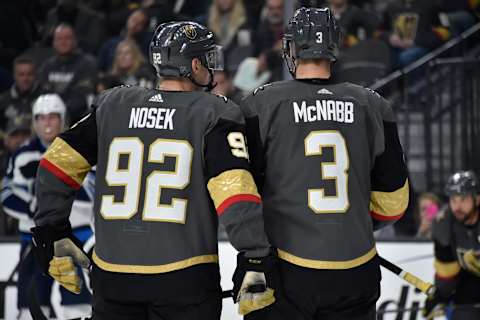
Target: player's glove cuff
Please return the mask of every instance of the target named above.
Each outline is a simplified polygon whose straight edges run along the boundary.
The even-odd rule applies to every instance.
[[[58,226],[47,225],[39,226],[31,228],[33,238],[34,250],[36,258],[42,270],[46,275],[47,271],[48,273],[49,263],[52,259],[54,255],[54,242],[63,238],[74,238],[72,234],[72,230],[69,223],[64,225]]]

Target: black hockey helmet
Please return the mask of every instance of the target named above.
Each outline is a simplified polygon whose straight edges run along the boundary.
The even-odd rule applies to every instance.
[[[215,44],[214,34],[204,26],[194,22],[186,21],[164,23],[158,26],[154,34],[150,43],[150,51],[149,56],[150,62],[156,70],[159,77],[184,77],[188,78],[197,85],[211,89],[213,81],[213,70],[223,70],[223,56],[221,48]],[[193,58],[198,58],[201,62],[209,71],[211,75],[210,83],[207,85],[198,84],[192,77],[192,73],[191,62]]]
[[[336,21],[329,8],[308,8],[302,7],[296,11],[294,15],[289,22],[283,40],[283,48],[284,58],[291,74],[294,76],[295,72],[295,60],[300,59],[327,59],[332,62],[336,62],[341,34],[340,29]]]
[[[471,194],[476,195],[479,191],[479,183],[476,174],[472,171],[459,171],[450,176],[447,183],[445,187],[445,194],[449,197],[455,195],[462,195]]]

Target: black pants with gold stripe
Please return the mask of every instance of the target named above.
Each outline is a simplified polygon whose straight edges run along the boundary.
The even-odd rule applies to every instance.
[[[344,270],[319,270],[300,267],[281,260],[279,264],[279,273],[275,280],[275,289],[276,303],[269,307],[246,316],[245,320],[376,320],[376,302],[380,295],[380,284],[381,276],[378,258],[376,256],[368,262],[358,267]]]
[[[151,275],[114,273],[105,271],[94,265],[91,276],[93,291],[93,319],[98,320],[198,320],[210,319],[219,320],[222,307],[219,269],[217,264],[201,264],[184,269],[167,273]]]

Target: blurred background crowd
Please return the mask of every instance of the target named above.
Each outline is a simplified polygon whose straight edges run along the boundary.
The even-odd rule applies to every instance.
[[[339,61],[335,64],[334,81],[348,81],[364,85],[369,85],[395,71],[405,67],[456,37],[479,21],[480,0],[334,0],[320,1],[312,0],[107,0],[2,0],[0,7],[0,176],[4,175],[7,169],[8,159],[22,143],[32,135],[32,104],[41,93],[56,93],[61,97],[67,109],[67,117],[70,123],[78,121],[88,109],[91,102],[101,91],[122,84],[136,85],[148,88],[155,87],[157,79],[148,61],[148,46],[152,34],[158,24],[173,20],[193,20],[208,26],[216,35],[218,43],[224,47],[225,71],[215,73],[216,88],[214,92],[228,97],[237,102],[261,84],[288,78],[282,60],[282,38],[286,19],[298,6],[330,7],[343,30],[343,36]],[[429,238],[431,221],[443,207],[442,194],[424,193],[417,197],[406,219],[390,230],[385,231],[378,237],[408,236]],[[15,220],[0,213],[0,235],[15,235],[18,231]]]

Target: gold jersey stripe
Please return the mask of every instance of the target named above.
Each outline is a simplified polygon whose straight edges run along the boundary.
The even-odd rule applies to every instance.
[[[199,264],[210,263],[218,263],[218,255],[214,254],[210,255],[205,255],[193,257],[183,260],[162,265],[147,266],[137,265],[131,265],[115,264],[107,262],[102,259],[98,256],[94,249],[93,256],[93,260],[96,265],[102,269],[106,271],[113,272],[126,273],[149,274],[164,273],[182,269],[195,265]]]
[[[233,169],[224,172],[208,181],[207,187],[216,209],[218,209],[225,200],[233,196],[241,194],[248,194],[260,197],[258,193],[256,185],[250,172],[244,169]]]
[[[365,254],[357,258],[351,260],[341,261],[328,261],[307,259],[296,256],[280,249],[278,249],[278,257],[293,264],[304,267],[316,269],[348,269],[356,267],[361,265],[367,262],[373,258],[377,253],[375,246]]]
[[[436,273],[436,275],[440,277],[441,278],[450,278],[455,276],[460,272],[461,268],[460,264],[456,261],[450,262],[443,262],[436,259],[435,260],[434,265]]]
[[[409,200],[409,183],[407,178],[402,188],[392,192],[388,192],[372,191],[370,201],[370,210],[379,215],[388,216],[396,216],[402,214],[407,208]]]
[[[80,185],[81,185],[86,175],[91,168],[91,167],[87,160],[79,153],[74,149],[66,142],[62,138],[57,137],[50,146],[46,152],[43,157],[56,167],[75,181]]]

